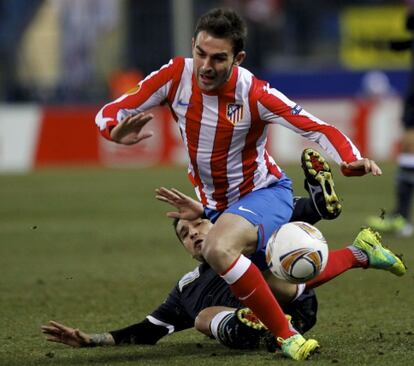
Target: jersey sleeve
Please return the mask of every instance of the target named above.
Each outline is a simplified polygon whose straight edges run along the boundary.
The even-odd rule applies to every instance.
[[[109,332],[112,336],[114,340],[116,345],[129,344],[143,344],[152,345],[156,344],[158,340],[168,334],[168,330],[164,327],[156,325],[148,321],[148,319],[144,319],[144,320],[140,322],[126,327],[121,329],[115,330]]]
[[[338,164],[344,161],[351,162],[362,159],[361,155],[357,147],[353,144],[351,140],[334,126],[327,123],[321,120],[309,113],[300,106],[288,98],[283,94],[274,88],[270,88],[268,84],[262,82],[261,92],[258,98],[258,107],[260,118],[267,123],[272,123],[281,125],[320,145],[322,149],[328,153]]]
[[[138,323],[117,330],[109,331],[114,339],[116,344],[146,344],[153,345],[161,338],[169,334],[193,327],[194,321],[185,310],[181,302],[179,289],[177,285],[170,293],[165,301],[160,305],[144,320]]]
[[[115,100],[103,106],[96,116],[95,122],[103,136],[111,141],[110,134],[113,127],[114,127],[127,116],[134,115],[148,110],[154,107],[170,101],[179,81],[184,68],[184,58],[180,57],[176,57],[167,64],[163,66],[158,70],[151,73],[134,88]]]
[[[168,334],[190,328],[194,326],[194,319],[188,314],[183,305],[181,301],[181,294],[177,285],[170,293],[165,301],[146,318],[153,324],[164,327],[168,330]]]

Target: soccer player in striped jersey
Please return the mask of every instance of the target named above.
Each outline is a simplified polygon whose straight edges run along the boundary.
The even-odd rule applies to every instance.
[[[317,143],[340,164],[343,175],[382,175],[381,170],[374,161],[362,157],[352,142],[335,127],[318,119],[281,93],[240,66],[246,55],[244,48],[246,29],[244,22],[234,11],[227,9],[214,9],[201,17],[198,21],[192,42],[192,58],[177,57],[145,78],[135,89],[103,107],[97,115],[96,122],[103,136],[108,139],[121,144],[130,145],[151,137],[152,133],[141,130],[153,117],[148,109],[161,104],[167,104],[171,110],[180,132],[189,157],[189,176],[206,215],[215,225],[209,233],[203,246],[203,256],[212,268],[227,282],[235,296],[255,313],[273,334],[287,357],[299,360],[308,358],[319,346],[315,340],[306,340],[290,325],[260,271],[266,268],[264,257],[265,245],[272,232],[291,218],[293,208],[291,182],[266,150],[266,133],[269,125],[274,123],[282,125]]]

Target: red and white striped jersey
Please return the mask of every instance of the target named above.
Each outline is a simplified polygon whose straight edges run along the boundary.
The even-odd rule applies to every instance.
[[[249,192],[265,187],[279,180],[282,176],[281,170],[265,149],[267,130],[270,123],[280,124],[317,143],[339,163],[343,161],[351,162],[361,158],[359,151],[348,138],[333,126],[326,123],[311,115],[276,89],[272,88],[265,82],[257,79],[247,70],[241,67],[234,67],[231,77],[223,87],[213,93],[200,90],[193,74],[193,60],[176,57],[157,71],[147,76],[135,89],[103,107],[95,119],[103,136],[110,140],[110,130],[128,115],[139,113],[161,104],[168,103],[176,121],[189,157],[189,176],[203,205],[216,210],[223,210]]]

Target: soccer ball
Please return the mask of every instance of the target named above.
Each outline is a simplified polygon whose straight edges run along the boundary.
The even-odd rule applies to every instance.
[[[266,251],[266,261],[272,273],[277,277],[292,283],[303,283],[317,276],[325,268],[328,258],[328,247],[325,239],[320,231],[313,226],[307,223],[298,221],[288,223],[282,226],[272,234],[267,244]]]

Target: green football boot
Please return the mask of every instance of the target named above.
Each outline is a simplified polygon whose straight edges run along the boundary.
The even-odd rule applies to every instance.
[[[381,236],[377,232],[370,228],[363,228],[359,233],[354,241],[353,246],[363,251],[368,256],[368,267],[371,268],[386,270],[398,276],[403,276],[406,272],[406,266],[400,258],[390,250],[384,247],[381,242]]]
[[[298,361],[307,359],[313,354],[320,348],[319,344],[315,339],[311,339],[306,340],[301,334],[297,334],[285,339],[279,337],[277,340],[279,342],[282,352],[284,356]]]

